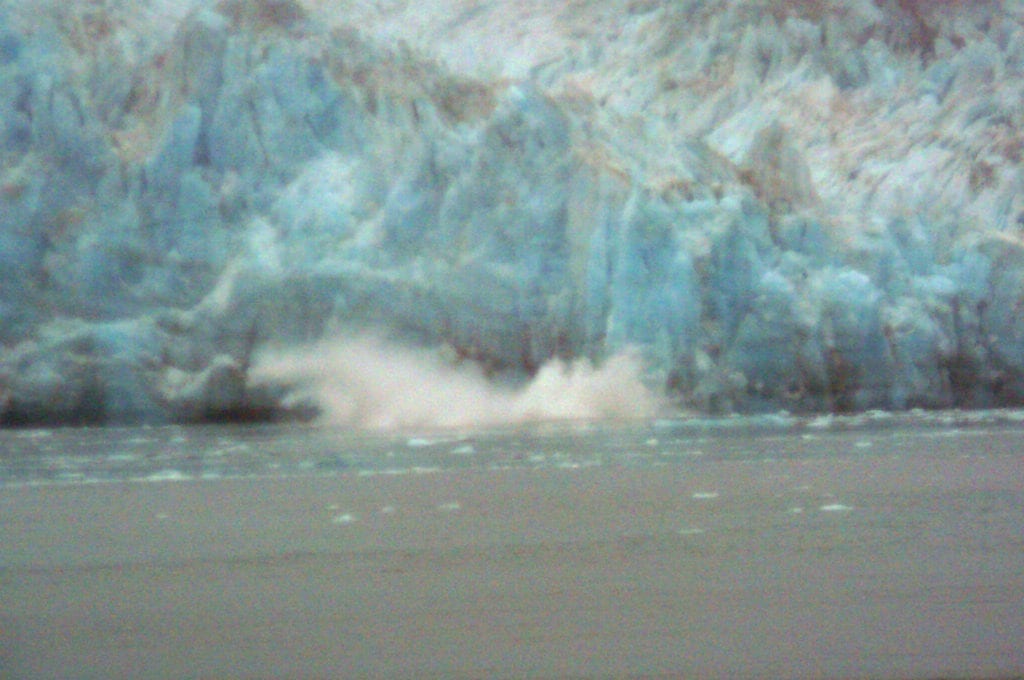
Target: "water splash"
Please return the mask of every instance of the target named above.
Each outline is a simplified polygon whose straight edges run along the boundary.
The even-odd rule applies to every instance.
[[[489,380],[479,365],[466,361],[451,363],[437,351],[399,346],[368,334],[318,343],[307,347],[263,352],[254,363],[253,380],[296,385],[295,399],[313,399],[320,409],[322,422],[374,429],[479,427],[551,420],[625,419],[653,417],[664,410],[664,400],[642,383],[639,357],[633,352],[620,353],[597,366],[583,359],[567,362],[555,359],[542,367],[526,385],[514,386]]]

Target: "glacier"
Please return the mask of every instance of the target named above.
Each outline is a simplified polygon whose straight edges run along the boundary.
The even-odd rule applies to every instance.
[[[511,1],[433,0],[421,3],[295,0],[1,2],[0,12],[0,425],[191,422],[305,417],[317,405],[296,405],[291,382],[262,379],[252,367],[265,347],[308,346],[361,328],[474,365],[496,380],[521,380],[554,360],[601,362],[626,350],[642,357],[645,381],[685,409],[708,413],[1020,406],[1024,401],[1024,9],[1013,1],[885,0],[770,2],[763,0],[515,3]]]

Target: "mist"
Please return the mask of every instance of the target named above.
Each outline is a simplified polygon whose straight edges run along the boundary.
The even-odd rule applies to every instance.
[[[570,362],[553,360],[543,366],[526,384],[514,385],[489,379],[479,365],[470,361],[449,362],[438,350],[405,347],[368,334],[294,348],[265,351],[255,360],[251,376],[257,381],[294,385],[293,400],[311,400],[319,407],[321,423],[379,430],[418,428],[463,428],[561,420],[630,419],[653,417],[666,408],[665,400],[642,383],[640,358],[633,352],[623,352],[596,366],[584,358]]]

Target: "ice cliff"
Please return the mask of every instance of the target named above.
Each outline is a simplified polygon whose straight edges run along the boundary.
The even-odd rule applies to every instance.
[[[250,369],[260,349],[311,342],[366,326],[504,376],[529,375],[551,358],[606,358],[629,346],[642,353],[649,381],[687,408],[710,412],[1020,405],[1024,400],[1024,10],[1018,2],[931,0],[769,0],[491,1],[108,0],[24,3],[0,0],[0,424],[149,422],[278,417],[288,411],[288,384],[255,380]]]

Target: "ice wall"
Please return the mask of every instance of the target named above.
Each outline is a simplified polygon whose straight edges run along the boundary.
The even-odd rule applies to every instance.
[[[1016,2],[664,2],[535,3],[446,1],[387,3],[239,0],[183,3],[108,1],[96,3],[0,3],[0,423],[186,421],[287,416],[300,379],[256,380],[251,359],[263,346],[306,345],[369,327],[403,344],[436,349],[451,362],[476,361],[494,379],[517,381],[555,359],[600,361],[630,347],[644,360],[647,382],[686,408],[715,412],[1016,405],[1024,399],[1024,207],[1021,183],[1024,14]]]

